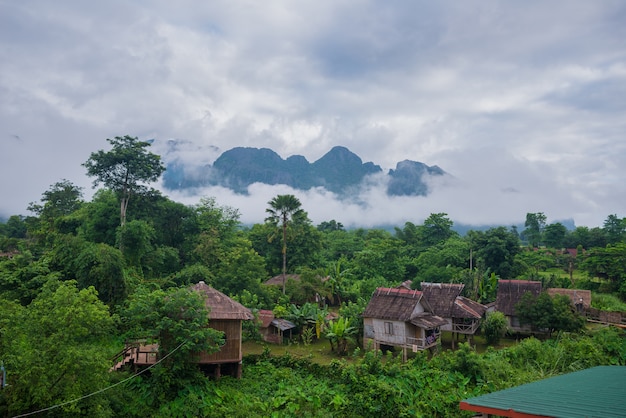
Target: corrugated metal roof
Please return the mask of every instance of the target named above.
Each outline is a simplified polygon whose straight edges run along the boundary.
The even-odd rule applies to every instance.
[[[554,377],[508,389],[465,400],[460,403],[461,409],[479,412],[486,412],[505,417],[533,416],[573,418],[594,417],[613,418],[626,417],[626,366],[599,366],[593,368]]]

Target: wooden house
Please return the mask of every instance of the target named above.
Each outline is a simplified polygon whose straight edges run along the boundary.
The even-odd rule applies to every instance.
[[[521,326],[517,315],[515,307],[520,301],[522,297],[525,293],[530,293],[536,297],[540,294],[542,289],[541,282],[537,281],[515,280],[498,280],[498,286],[496,300],[495,310],[503,313],[507,319],[509,329],[518,332],[531,332],[530,325]]]
[[[402,348],[404,361],[407,357],[407,350],[415,351],[428,349],[437,345],[440,337],[440,327],[447,324],[446,320],[433,314],[431,307],[421,291],[402,288],[377,288],[363,313],[364,327],[364,346],[367,347],[371,344],[375,350],[396,347]]]
[[[201,294],[205,300],[205,305],[209,311],[209,327],[224,332],[225,344],[216,353],[199,353],[194,357],[198,364],[207,371],[212,372],[217,379],[224,373],[237,377],[241,377],[242,351],[242,321],[255,319],[251,311],[239,303],[201,281],[190,288]],[[112,368],[116,370],[128,365],[139,367],[155,364],[158,360],[158,344],[145,345],[140,341],[128,344],[121,356],[122,360]]]
[[[487,308],[483,305],[461,295],[464,288],[464,284],[447,283],[435,283],[421,282],[421,289],[425,298],[432,308],[434,314],[445,319],[447,323],[441,326],[441,331],[449,331],[455,334],[462,334],[469,336],[474,335],[479,327]]]
[[[264,341],[265,341],[277,344],[282,344],[285,338],[290,338],[292,335],[292,331],[297,326],[290,321],[283,318],[275,318],[274,313],[270,310],[259,310],[258,314],[259,322],[259,331]]]

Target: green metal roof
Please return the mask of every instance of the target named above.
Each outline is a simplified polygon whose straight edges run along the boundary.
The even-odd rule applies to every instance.
[[[626,366],[599,366],[593,368],[554,377],[504,390],[465,400],[460,403],[461,409],[479,412],[485,412],[506,417],[514,417],[535,416],[573,418],[584,417],[626,417]]]

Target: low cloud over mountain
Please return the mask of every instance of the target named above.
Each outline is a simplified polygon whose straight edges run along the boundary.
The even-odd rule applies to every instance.
[[[250,186],[257,183],[268,185],[285,185],[297,190],[305,191],[315,188],[321,188],[345,198],[355,198],[371,185],[372,181],[386,183],[386,194],[390,196],[425,196],[429,194],[429,178],[447,175],[441,168],[414,161],[405,160],[396,164],[396,168],[383,175],[381,167],[371,162],[363,163],[360,157],[344,147],[336,146],[315,162],[309,163],[304,156],[296,155],[284,159],[271,149],[261,148],[237,147],[223,153],[211,164],[196,164],[181,160],[177,155],[178,147],[177,141],[170,141],[168,149],[164,157],[168,168],[163,179],[163,186],[169,190],[182,190],[213,186],[220,186],[231,190],[239,194],[248,194]]]

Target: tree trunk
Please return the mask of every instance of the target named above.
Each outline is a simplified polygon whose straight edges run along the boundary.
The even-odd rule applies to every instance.
[[[286,218],[287,217],[283,218],[283,235],[282,258],[282,285],[283,289],[282,290],[284,295],[286,292],[286,247],[287,249],[286,240],[286,230],[287,226],[286,222],[287,222]]]

